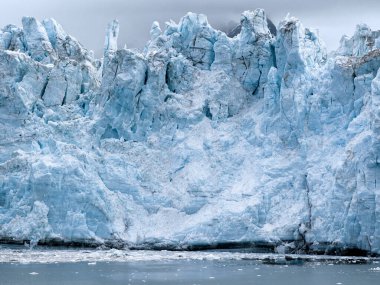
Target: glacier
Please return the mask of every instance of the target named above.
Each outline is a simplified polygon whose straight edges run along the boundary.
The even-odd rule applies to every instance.
[[[98,59],[71,36],[53,19],[39,20],[24,16],[21,27],[9,25],[0,30],[0,242],[12,243],[85,245],[155,249],[194,249],[237,245],[269,247],[278,252],[330,253],[343,254],[351,250],[376,255],[380,253],[380,33],[361,23],[352,37],[343,36],[339,50],[328,53],[316,30],[305,28],[299,20],[288,16],[278,25],[276,35],[269,30],[265,11],[259,9],[241,14],[241,32],[232,38],[210,26],[205,15],[189,13],[178,22],[168,21],[164,29],[155,21],[150,32],[151,39],[142,50],[118,49],[119,24],[115,20],[107,27],[103,59]]]

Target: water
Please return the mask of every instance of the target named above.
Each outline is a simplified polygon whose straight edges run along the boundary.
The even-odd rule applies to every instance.
[[[222,285],[257,284],[283,285],[292,284],[324,285],[379,284],[380,276],[380,263],[375,260],[365,260],[369,263],[358,264],[358,260],[343,258],[327,258],[315,257],[315,261],[310,262],[311,257],[297,257],[291,260],[287,259],[280,255],[255,255],[249,256],[237,253],[209,252],[179,252],[119,251],[115,250],[109,251],[39,250],[35,251],[25,250],[0,250],[0,285],[7,285],[36,284],[83,285],[92,284],[96,285],[161,284],[207,285],[218,284]],[[249,257],[253,258],[249,260],[242,260]],[[355,262],[350,264],[346,262]]]

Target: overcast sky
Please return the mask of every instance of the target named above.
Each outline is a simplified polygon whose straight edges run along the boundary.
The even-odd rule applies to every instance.
[[[241,12],[245,10],[252,10],[263,7],[276,26],[288,13],[300,19],[305,26],[318,29],[329,50],[336,49],[342,34],[352,35],[357,23],[366,23],[374,30],[380,29],[380,0],[290,0],[154,0],[0,0],[1,5],[0,16],[0,27],[11,24],[21,25],[21,16],[34,16],[40,20],[51,17],[56,19],[68,33],[74,36],[88,48],[94,50],[97,55],[101,55],[104,39],[105,29],[109,20],[118,19],[120,23],[119,47],[126,45],[132,48],[141,48],[149,38],[149,32],[152,22],[158,20],[164,26],[165,21],[172,19],[176,22],[189,11],[206,14],[211,25],[215,27],[221,27],[232,21],[239,21]]]

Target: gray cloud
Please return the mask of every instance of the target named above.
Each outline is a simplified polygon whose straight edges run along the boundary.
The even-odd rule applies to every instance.
[[[380,22],[378,14],[380,10],[380,0],[337,0],[333,1],[329,0],[310,1],[306,0],[267,0],[263,1],[253,0],[138,0],[38,0],[31,1],[13,0],[3,2],[0,14],[0,25],[3,26],[10,23],[20,25],[21,17],[25,15],[34,16],[40,19],[52,17],[62,24],[65,30],[81,41],[87,48],[92,49],[99,55],[101,54],[106,25],[111,20],[116,18],[120,21],[121,27],[119,45],[123,46],[125,42],[129,47],[141,48],[149,38],[149,30],[152,22],[157,19],[163,26],[166,21],[172,19],[176,22],[189,11],[206,14],[211,24],[216,27],[226,26],[230,21],[239,22],[241,11],[259,8],[264,8],[269,16],[276,25],[289,13],[301,19],[305,26],[319,29],[321,37],[327,44],[330,49],[335,49],[340,39],[343,34],[352,34],[356,24],[364,22],[368,24],[374,29],[380,29]]]

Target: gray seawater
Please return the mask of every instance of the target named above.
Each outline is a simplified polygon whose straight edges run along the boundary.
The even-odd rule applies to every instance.
[[[258,260],[198,260],[187,259],[183,260],[159,260],[116,262],[94,262],[60,263],[30,263],[26,264],[7,262],[0,263],[0,285],[18,285],[25,284],[52,285],[56,284],[63,285],[88,285],[106,285],[151,284],[202,285],[215,284],[237,285],[241,284],[290,285],[306,284],[311,285],[351,285],[370,285],[380,284],[380,264],[344,264],[324,262],[305,262],[298,265],[270,265]]]

